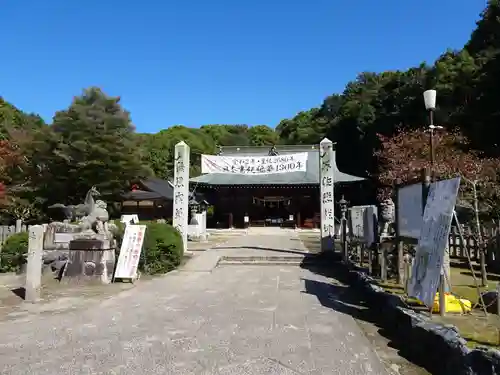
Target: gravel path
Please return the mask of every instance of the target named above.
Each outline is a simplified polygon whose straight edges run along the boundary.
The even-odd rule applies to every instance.
[[[187,268],[150,281],[142,282],[134,288],[86,309],[51,316],[31,315],[17,320],[0,323],[0,363],[4,375],[51,374],[194,374],[198,375],[281,374],[360,374],[387,374],[386,369],[353,318],[328,307],[335,298],[328,279],[296,266],[272,266],[220,266],[210,272]],[[196,259],[199,265],[205,258],[210,265],[215,254],[238,255],[275,255],[291,250],[295,252],[305,249],[295,233],[291,232],[274,235],[251,234],[232,238],[220,249],[203,252]]]

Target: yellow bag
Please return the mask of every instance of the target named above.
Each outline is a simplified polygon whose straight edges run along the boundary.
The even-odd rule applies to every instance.
[[[466,313],[472,311],[472,304],[470,300],[464,299],[460,299],[449,293],[445,293],[445,312],[458,313]],[[436,293],[433,306],[433,312],[438,314],[439,310],[439,293]]]

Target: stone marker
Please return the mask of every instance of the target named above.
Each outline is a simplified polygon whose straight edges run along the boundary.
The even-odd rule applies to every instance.
[[[173,225],[180,233],[183,240],[183,249],[185,253],[187,250],[188,227],[188,223],[189,179],[190,153],[190,147],[184,142],[182,141],[176,144],[174,156],[175,160],[174,165],[174,191],[173,214]]]
[[[333,143],[329,139],[325,138],[320,142],[320,150],[319,154],[320,160],[320,188],[321,210],[321,251],[330,251],[334,250],[335,219],[334,214],[334,168],[335,164],[333,148]]]
[[[44,229],[42,225],[34,225],[29,228],[29,236],[27,260],[27,267],[25,287],[25,302],[35,302],[40,299],[41,280],[42,272],[43,237],[44,233]]]

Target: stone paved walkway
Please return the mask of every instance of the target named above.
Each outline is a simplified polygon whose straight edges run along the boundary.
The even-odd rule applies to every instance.
[[[220,266],[210,271],[206,265],[206,272],[187,268],[148,282],[140,282],[138,287],[124,292],[89,309],[51,316],[32,315],[17,321],[0,323],[0,362],[3,374],[51,374],[193,374],[200,375],[279,374],[343,374],[387,374],[386,370],[353,318],[324,306],[320,302],[333,298],[327,279],[296,266]],[[221,248],[204,252],[191,262],[213,264],[214,255],[276,255],[291,250],[295,253],[305,249],[293,231],[275,235],[253,234],[232,238]]]

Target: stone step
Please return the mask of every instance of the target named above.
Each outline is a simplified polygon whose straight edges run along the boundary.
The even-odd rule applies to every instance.
[[[222,261],[217,265],[222,266],[237,266],[248,265],[257,266],[255,265],[264,266],[266,265],[271,266],[298,266],[302,264],[302,262],[300,261],[286,261],[288,262],[282,261]]]
[[[299,265],[305,263],[309,263],[313,261],[313,258],[304,254],[304,256],[225,256],[220,259],[219,265]]]

